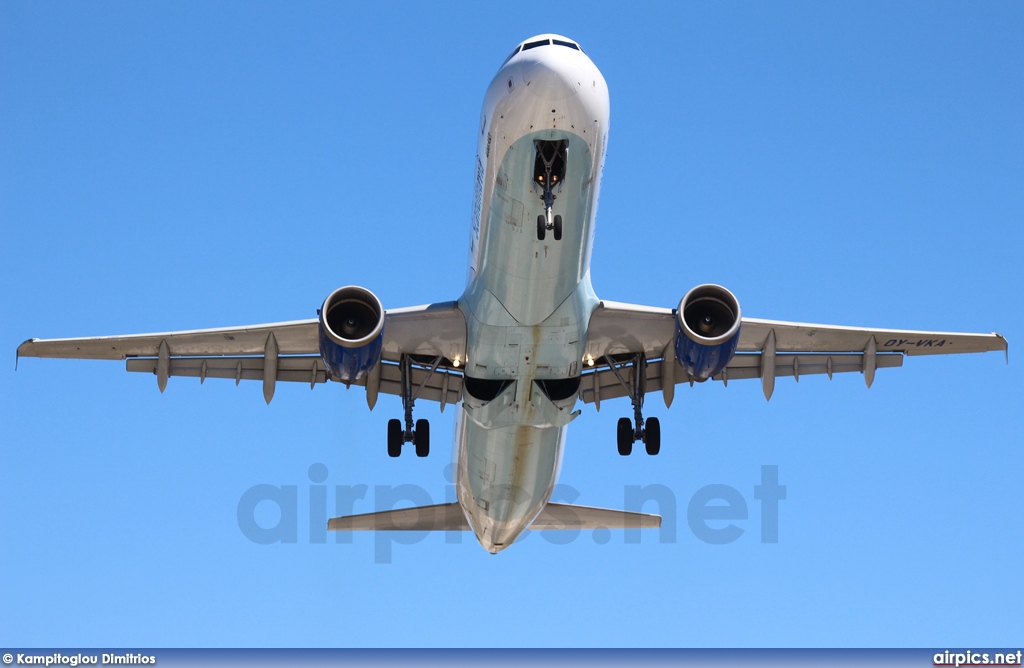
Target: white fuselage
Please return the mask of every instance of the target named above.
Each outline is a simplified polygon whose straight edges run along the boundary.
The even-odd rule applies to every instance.
[[[609,122],[608,86],[593,62],[579,49],[554,43],[521,50],[502,66],[487,90],[480,125],[467,288],[459,302],[467,321],[466,376],[506,385],[494,400],[479,400],[466,391],[456,430],[458,499],[480,543],[493,554],[508,546],[526,529],[550,498],[560,466],[566,426],[572,418],[577,395],[551,400],[534,381],[579,378],[589,320],[597,302],[589,277],[594,225]],[[537,217],[546,214],[542,188],[534,182],[535,140],[568,141],[564,180],[559,183],[551,213],[563,219],[562,239],[556,241],[550,230],[543,241],[538,239]],[[525,41],[526,45],[550,38],[572,43],[556,35],[543,35]]]

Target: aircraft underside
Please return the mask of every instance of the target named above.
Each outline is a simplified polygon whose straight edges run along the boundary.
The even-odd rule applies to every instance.
[[[657,515],[549,503],[560,468],[567,427],[580,413],[575,406],[629,397],[633,415],[620,418],[614,440],[619,454],[628,456],[639,441],[650,456],[661,451],[660,422],[643,414],[646,395],[659,391],[668,409],[678,386],[759,379],[766,400],[772,396],[777,377],[860,372],[869,388],[878,369],[902,366],[904,356],[1007,350],[1001,335],[843,327],[743,317],[738,299],[723,286],[704,284],[687,291],[675,308],[600,301],[591,289],[590,263],[609,121],[608,90],[601,73],[576,42],[557,35],[540,35],[519,44],[501,67],[486,91],[479,130],[467,285],[459,300],[388,310],[369,289],[348,284],[327,296],[314,319],[238,327],[132,335],[25,341],[18,349],[18,356],[126,360],[126,370],[153,374],[162,393],[172,376],[260,381],[268,405],[279,381],[364,387],[367,405],[373,410],[381,393],[400,396],[403,416],[388,421],[386,453],[396,458],[412,447],[418,457],[430,456],[430,423],[413,417],[416,400],[456,406],[455,446],[457,503],[334,518],[328,524],[332,530],[471,530],[491,554],[506,548],[525,530],[660,527]]]

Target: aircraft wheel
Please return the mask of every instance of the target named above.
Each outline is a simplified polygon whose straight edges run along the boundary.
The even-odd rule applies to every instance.
[[[561,240],[562,236],[562,217],[559,215],[554,215],[554,239],[557,241]]]
[[[624,417],[619,419],[617,426],[617,439],[618,453],[623,456],[631,455],[633,443],[633,426],[632,421],[628,418]]]
[[[429,453],[429,442],[430,438],[429,423],[427,419],[421,419],[416,421],[414,442],[415,440],[415,451],[417,457],[427,457]]]
[[[387,436],[387,447],[388,455],[393,458],[400,456],[403,443],[403,431],[400,420],[396,419],[392,419],[388,421]]]
[[[542,241],[545,239],[546,229],[546,217],[542,214],[537,216],[537,238]]]
[[[660,451],[660,439],[661,435],[660,428],[660,422],[658,418],[653,417],[647,419],[645,423],[645,434],[644,438],[646,451],[648,455],[657,455]]]

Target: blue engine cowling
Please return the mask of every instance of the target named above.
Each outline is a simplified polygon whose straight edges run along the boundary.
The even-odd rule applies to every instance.
[[[324,302],[319,312],[319,342],[320,354],[332,376],[345,383],[352,383],[363,377],[379,360],[382,353],[385,312],[379,299],[370,291],[357,286],[346,286],[333,291]]]
[[[735,354],[740,335],[741,313],[738,301],[732,293],[721,285],[705,284],[692,289],[681,299],[676,315],[675,355],[679,363],[694,379],[702,381],[719,373],[724,369]]]

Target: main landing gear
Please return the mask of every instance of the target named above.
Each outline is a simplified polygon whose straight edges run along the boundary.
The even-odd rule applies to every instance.
[[[645,421],[642,414],[646,385],[646,358],[643,353],[639,353],[629,360],[618,365],[608,357],[605,358],[614,374],[631,399],[634,410],[634,416],[632,421],[627,417],[620,418],[617,425],[617,447],[620,455],[627,456],[631,454],[634,442],[643,441],[648,455],[657,455],[660,451],[660,421],[654,416]],[[626,382],[621,373],[621,369],[627,366],[631,366],[630,382]]]
[[[562,240],[562,218],[559,214],[552,216],[552,209],[555,198],[554,189],[560,186],[565,177],[566,172],[568,140],[536,140],[535,148],[534,182],[542,188],[540,199],[544,202],[545,213],[537,216],[537,239],[543,241],[547,230],[552,230],[555,241]]]
[[[412,413],[415,400],[417,394],[437,368],[443,357],[438,357],[434,359],[427,375],[416,390],[413,389],[412,375],[412,359],[407,355],[402,355],[400,362],[402,398],[405,425],[404,430],[400,419],[389,419],[387,434],[387,449],[389,457],[400,457],[403,444],[409,442],[414,444],[416,457],[425,457],[429,456],[430,430],[428,419],[419,419],[414,422]]]

